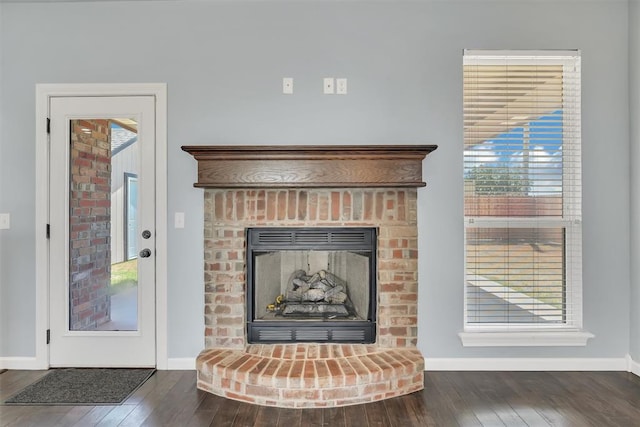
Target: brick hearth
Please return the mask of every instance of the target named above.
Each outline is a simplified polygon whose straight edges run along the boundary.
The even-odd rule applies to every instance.
[[[278,407],[331,407],[376,401],[417,391],[423,388],[424,359],[417,347],[417,297],[418,287],[417,187],[421,185],[421,160],[435,145],[413,150],[406,146],[392,149],[399,153],[397,173],[387,166],[381,179],[372,171],[370,159],[373,148],[348,156],[349,167],[353,165],[353,156],[364,155],[367,167],[359,171],[340,172],[348,182],[332,188],[325,183],[315,186],[303,176],[298,182],[276,182],[280,172],[269,169],[269,176],[277,178],[260,183],[253,179],[266,169],[258,157],[264,154],[252,148],[242,148],[251,151],[250,166],[236,175],[239,163],[232,166],[223,164],[237,153],[232,147],[182,147],[199,160],[199,186],[204,187],[205,348],[197,358],[198,388],[231,399]],[[375,344],[340,344],[318,343],[277,344],[249,344],[246,339],[245,288],[245,228],[250,227],[278,227],[378,227],[377,280],[377,327]],[[330,152],[312,150],[308,165],[315,169],[318,164],[336,166]],[[272,157],[292,159],[295,153],[279,149]],[[380,148],[378,152],[388,157],[389,148]],[[323,175],[317,169],[309,175]],[[385,184],[376,187],[377,178]]]
[[[238,400],[270,406],[299,408],[310,407],[332,407],[363,403],[394,397],[421,390],[423,386],[424,359],[416,348],[383,349],[376,345],[338,344],[289,344],[285,345],[248,345],[245,350],[213,349],[203,351],[198,360],[198,387],[214,394]]]

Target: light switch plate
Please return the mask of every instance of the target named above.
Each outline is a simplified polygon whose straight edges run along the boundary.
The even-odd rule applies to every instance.
[[[336,81],[336,93],[344,95],[347,94],[347,78],[337,78]]]
[[[0,229],[9,229],[10,227],[10,214],[8,213],[0,213]]]
[[[185,216],[184,212],[176,212],[175,215],[174,223],[174,227],[177,229],[181,229],[185,227]]]

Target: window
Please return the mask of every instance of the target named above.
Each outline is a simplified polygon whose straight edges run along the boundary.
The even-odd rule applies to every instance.
[[[464,171],[465,257],[465,332],[574,331],[581,329],[581,182],[580,139],[580,57],[578,52],[508,52],[464,51]],[[464,343],[471,334],[461,334]]]

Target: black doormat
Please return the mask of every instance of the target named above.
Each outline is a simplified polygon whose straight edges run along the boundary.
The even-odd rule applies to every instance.
[[[66,368],[64,369],[54,369],[41,379],[25,388],[7,400],[4,404],[29,405],[115,405],[120,404],[149,378],[154,373],[155,369],[76,368]]]

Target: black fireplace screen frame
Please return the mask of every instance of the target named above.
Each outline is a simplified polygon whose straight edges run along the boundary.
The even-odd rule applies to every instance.
[[[374,343],[376,338],[377,274],[377,247],[378,229],[374,227],[250,227],[245,230],[246,248],[247,284],[246,288],[247,326],[247,339],[249,343],[281,343],[314,342],[360,343],[365,344]],[[369,279],[369,295],[367,320],[347,320],[337,321],[327,318],[299,320],[268,320],[256,319],[256,304],[254,291],[255,277],[255,260],[258,255],[276,251],[299,251],[302,250],[335,251],[353,251],[368,257]]]

